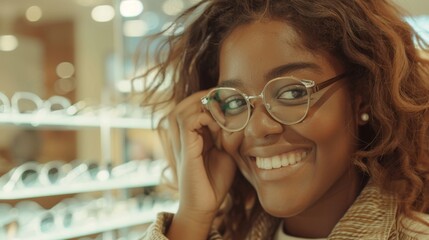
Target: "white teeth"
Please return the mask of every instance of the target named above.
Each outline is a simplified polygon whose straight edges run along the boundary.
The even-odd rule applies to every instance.
[[[265,158],[264,160],[263,169],[272,169],[272,161],[269,159]]]
[[[261,161],[256,161],[256,164],[258,168],[262,168],[261,165]]]
[[[290,164],[296,164],[296,154],[292,153],[288,158]]]
[[[275,168],[280,168],[282,165],[281,158],[278,156],[274,156],[272,159],[272,167]]]
[[[293,165],[299,162],[307,156],[307,152],[305,151],[296,151],[292,152],[286,153],[283,154],[271,157],[256,157],[256,164],[258,168],[267,170],[271,169],[275,169],[288,166]]]
[[[287,158],[282,158],[282,166],[288,166],[289,164],[289,162]]]

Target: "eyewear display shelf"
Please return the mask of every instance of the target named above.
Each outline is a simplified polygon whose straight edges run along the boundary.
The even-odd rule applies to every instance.
[[[145,178],[138,179],[130,177],[124,178],[114,179],[110,179],[102,181],[94,181],[78,183],[47,186],[41,186],[31,187],[24,189],[20,189],[9,191],[4,191],[0,190],[0,200],[15,200],[42,197],[65,195],[69,194],[91,192],[130,188],[153,186],[157,185],[159,182],[160,175],[156,174],[145,175]]]
[[[145,212],[140,214],[135,214],[131,213],[126,216],[122,216],[121,218],[114,218],[110,220],[103,223],[97,223],[93,225],[85,225],[74,228],[67,229],[60,232],[56,232],[45,234],[41,234],[40,236],[36,236],[31,240],[54,240],[71,238],[80,236],[84,236],[112,230],[113,229],[125,228],[130,226],[142,224],[142,219],[145,219],[147,221],[152,221],[155,219],[154,214],[156,213],[149,212]],[[22,238],[18,240],[29,239],[27,238]]]
[[[100,130],[102,141],[110,141],[105,139],[110,137],[110,129],[152,129],[151,119],[110,117],[106,116],[72,116],[49,114],[31,114],[9,113],[0,113],[0,125],[14,125],[26,127],[59,129],[60,130],[68,129],[95,128],[99,128]],[[130,176],[125,177],[78,183],[67,184],[66,186],[62,184],[49,186],[36,186],[6,191],[0,189],[0,202],[6,200],[22,200],[27,199],[71,194],[78,193],[106,191],[116,189],[128,189],[133,188],[154,186],[159,185],[160,173],[147,174],[143,177],[135,178]],[[82,225],[29,235],[18,235],[7,239],[22,240],[20,239],[45,240],[71,239],[120,229],[145,224],[151,222],[155,219],[156,213],[160,211],[173,211],[177,208],[176,204],[171,204],[167,206],[162,206],[162,209],[156,208],[148,208],[143,211],[129,211],[116,216],[109,217],[102,221],[97,221]],[[107,144],[102,142],[102,152],[105,152]]]
[[[84,225],[80,225],[76,227],[65,229],[58,231],[36,235],[14,238],[14,240],[54,240],[67,239],[90,235],[122,228],[124,228],[147,223],[155,220],[156,212],[154,210],[141,213],[132,213],[124,214],[120,216],[112,218],[103,222],[94,222],[90,224]]]

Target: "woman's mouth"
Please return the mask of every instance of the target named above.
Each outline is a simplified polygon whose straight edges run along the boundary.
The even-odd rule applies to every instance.
[[[256,159],[256,165],[259,169],[268,170],[272,169],[276,169],[289,166],[294,165],[300,162],[307,157],[308,153],[308,151],[301,149],[299,150],[291,151],[289,152],[274,156],[270,157],[255,157]]]

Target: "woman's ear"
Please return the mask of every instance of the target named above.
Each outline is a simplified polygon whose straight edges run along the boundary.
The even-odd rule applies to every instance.
[[[356,110],[355,113],[356,117],[356,121],[358,124],[358,125],[362,126],[366,124],[370,121],[371,117],[370,109],[369,104],[367,101],[365,101],[362,95],[357,95],[357,96],[355,99],[355,106],[354,106]]]

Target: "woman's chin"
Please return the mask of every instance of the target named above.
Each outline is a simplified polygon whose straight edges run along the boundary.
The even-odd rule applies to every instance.
[[[259,200],[263,209],[269,214],[275,217],[282,218],[292,217],[298,215],[302,212],[305,211],[306,207],[304,203],[305,202],[301,200],[301,201],[295,198],[295,199],[291,201],[280,198],[280,195],[272,195],[268,197],[270,198],[263,198],[259,197]]]

